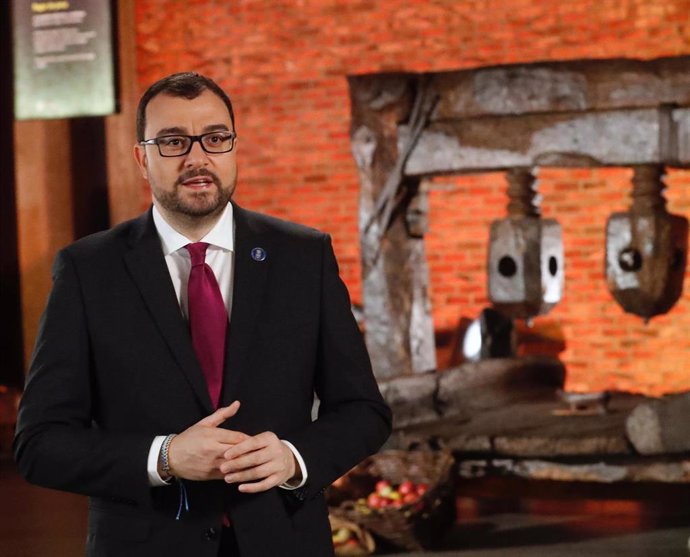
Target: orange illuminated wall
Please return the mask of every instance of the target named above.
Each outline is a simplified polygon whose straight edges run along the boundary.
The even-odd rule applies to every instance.
[[[138,81],[141,89],[166,74],[184,70],[197,70],[218,80],[231,94],[236,107],[240,155],[240,183],[236,199],[244,206],[315,226],[332,234],[342,273],[355,302],[361,301],[357,211],[359,182],[350,151],[349,130],[350,108],[346,75],[377,72],[459,70],[491,65],[579,59],[627,57],[650,58],[690,54],[690,0],[628,1],[578,0],[570,3],[554,0],[347,0],[242,0],[222,2],[210,0],[137,0],[136,7]],[[563,227],[567,268],[565,298],[550,315],[537,319],[536,324],[561,331],[567,347],[560,355],[568,369],[568,388],[580,390],[619,389],[657,394],[690,389],[690,286],[672,312],[643,325],[640,319],[624,314],[607,293],[603,276],[604,230],[607,214],[629,207],[629,169],[581,170],[546,170],[539,173],[543,215],[558,219]],[[487,304],[485,266],[489,221],[505,216],[505,182],[501,174],[437,178],[430,181],[431,229],[427,241],[436,328],[451,329],[461,316],[474,317]],[[690,216],[690,173],[677,171],[668,176],[669,211]]]

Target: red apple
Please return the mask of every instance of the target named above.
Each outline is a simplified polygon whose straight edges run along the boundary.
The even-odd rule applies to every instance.
[[[416,486],[416,492],[420,497],[427,493],[427,492],[429,488],[428,484],[424,483],[421,483]]]
[[[398,490],[403,496],[408,494],[414,492],[415,488],[414,484],[413,482],[409,480],[404,480],[400,485],[398,489]]]
[[[416,502],[419,498],[419,496],[414,492],[410,493],[408,493],[403,496],[403,503],[406,504],[410,504]]]
[[[385,480],[381,480],[376,483],[375,490],[377,494],[381,495],[386,496],[392,491],[392,487],[389,481]]]

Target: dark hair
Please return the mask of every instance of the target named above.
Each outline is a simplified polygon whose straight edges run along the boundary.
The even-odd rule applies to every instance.
[[[206,90],[209,90],[218,96],[226,105],[234,128],[235,122],[232,104],[227,94],[221,89],[219,85],[209,78],[195,72],[183,72],[173,74],[163,78],[151,85],[145,92],[139,102],[136,117],[136,132],[138,141],[145,140],[144,136],[146,124],[146,108],[151,99],[160,94],[165,94],[175,97],[183,97],[187,99],[195,99]]]

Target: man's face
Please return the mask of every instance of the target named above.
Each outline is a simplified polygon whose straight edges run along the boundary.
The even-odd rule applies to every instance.
[[[135,146],[135,157],[143,175],[149,182],[155,203],[163,213],[171,216],[202,217],[220,213],[227,204],[234,191],[237,178],[236,147],[229,153],[206,153],[198,141],[192,144],[191,151],[186,155],[174,157],[161,157],[157,145]],[[162,94],[152,98],[146,108],[145,140],[168,135],[199,135],[210,132],[223,131],[234,131],[228,110],[223,101],[210,91],[206,90],[195,99],[189,99]]]

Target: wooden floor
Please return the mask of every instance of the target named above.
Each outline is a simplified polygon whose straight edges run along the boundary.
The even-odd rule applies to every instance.
[[[644,490],[638,493],[643,496],[594,500],[584,493],[585,498],[578,498],[571,493],[564,499],[542,488],[534,491],[530,499],[524,497],[531,492],[523,485],[517,493],[510,493],[509,487],[492,484],[489,489],[471,494],[468,483],[463,490],[470,496],[458,498],[459,522],[437,551],[425,553],[424,557],[598,557],[623,555],[627,557],[688,557],[688,538],[690,534],[690,505],[686,497],[648,497]],[[27,484],[18,476],[11,462],[0,461],[0,557],[76,557],[83,555],[86,520],[86,500],[82,497],[34,487]],[[393,549],[379,546],[379,553],[394,557],[412,557],[419,554],[403,554]]]

